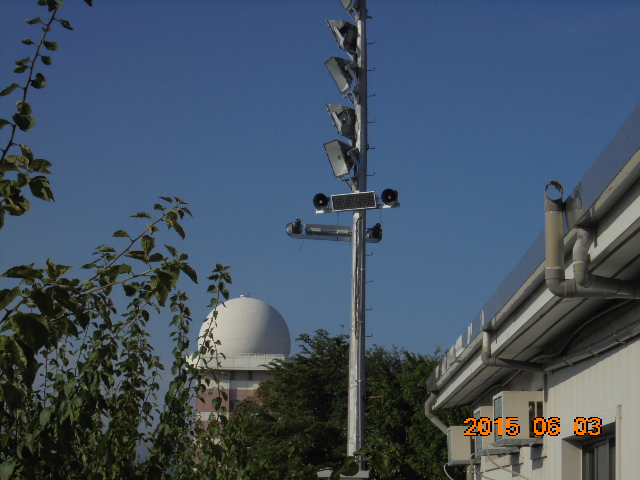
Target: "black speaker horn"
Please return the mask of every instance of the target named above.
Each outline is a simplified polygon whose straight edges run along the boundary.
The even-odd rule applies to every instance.
[[[385,205],[392,206],[398,203],[398,193],[396,190],[390,189],[386,189],[382,192],[381,199]]]
[[[313,200],[313,204],[316,209],[319,210],[325,209],[328,205],[330,200],[327,196],[321,193],[319,193],[314,196]]]

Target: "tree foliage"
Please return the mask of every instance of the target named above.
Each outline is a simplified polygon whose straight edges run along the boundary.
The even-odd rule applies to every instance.
[[[132,214],[142,222],[136,234],[118,229],[113,235],[117,245],[100,244],[82,267],[76,268],[47,260],[45,265],[17,265],[3,272],[5,288],[0,289],[0,479],[156,479],[269,480],[315,478],[319,468],[330,466],[334,478],[357,470],[354,458],[345,458],[348,348],[345,336],[331,337],[323,331],[301,336],[301,353],[274,367],[274,380],[260,385],[258,402],[246,402],[229,423],[221,403],[225,396],[218,379],[209,380],[209,372],[216,367],[215,321],[192,356],[188,336],[192,321],[187,295],[177,287],[182,276],[197,284],[198,276],[187,257],[165,238],[174,232],[184,239],[183,221],[192,215],[185,201],[177,197],[161,197],[151,211]],[[433,429],[420,414],[425,393],[422,385],[435,358],[379,349],[369,351],[369,455],[376,478],[420,478],[436,469],[430,459],[442,458],[442,440],[433,438]],[[28,195],[47,201],[54,199],[49,179],[51,162],[35,156],[30,147],[16,139],[36,125],[28,95],[46,86],[47,80],[41,70],[53,62],[51,55],[59,45],[48,36],[55,24],[72,31],[71,22],[57,17],[64,0],[37,0],[37,4],[47,9],[47,20],[36,17],[26,21],[43,32],[37,42],[27,37],[21,42],[33,50],[30,56],[16,60],[14,72],[26,79],[0,90],[1,97],[17,96],[15,113],[0,119],[0,127],[8,131],[8,141],[0,156],[0,229],[4,226],[5,213],[16,217],[30,210]],[[173,359],[164,381],[169,383],[165,393],[160,387],[164,366],[150,341],[149,325],[166,321],[168,335],[173,341]],[[218,264],[209,278],[212,308],[228,297],[229,268]],[[212,398],[214,415],[204,425],[195,409],[196,399]],[[212,389],[219,389],[218,396],[202,395]]]
[[[280,480],[266,459],[255,459],[241,441],[242,425],[229,425],[221,400],[227,397],[218,380],[209,373],[218,367],[214,322],[200,340],[198,350],[191,355],[188,335],[192,321],[187,295],[178,288],[181,276],[198,283],[197,271],[188,263],[188,256],[164,240],[172,231],[185,238],[183,221],[192,215],[186,202],[178,197],[161,197],[151,211],[132,214],[142,222],[139,232],[132,235],[124,230],[114,231],[116,246],[101,244],[80,269],[47,260],[44,266],[16,265],[2,273],[4,288],[0,289],[0,480],[27,479],[107,479]],[[48,22],[38,17],[26,21],[29,25],[40,26],[43,34],[37,42],[25,37],[21,43],[33,49],[32,55],[15,61],[14,73],[28,77],[21,84],[13,83],[0,91],[2,97],[18,94],[15,114],[0,119],[0,126],[10,133],[0,158],[0,229],[4,226],[5,213],[18,217],[30,209],[27,186],[33,196],[47,201],[54,199],[48,176],[51,163],[35,156],[28,145],[16,142],[18,134],[27,132],[36,124],[27,98],[30,91],[46,87],[46,78],[38,69],[53,63],[50,55],[59,45],[48,37],[55,23],[70,31],[71,23],[57,17],[64,0],[37,0],[37,4],[47,9]],[[164,366],[150,341],[149,325],[166,321],[168,335],[173,341],[171,370],[165,373],[166,393],[161,387]],[[229,297],[230,268],[218,264],[209,278],[212,308]],[[211,397],[213,416],[203,423],[194,405]],[[353,458],[332,466],[335,477],[353,468]]]
[[[0,289],[0,479],[161,479],[165,478],[210,479],[259,478],[265,462],[254,464],[226,427],[226,415],[218,402],[212,406],[217,413],[205,428],[195,410],[196,397],[202,398],[205,390],[218,388],[217,382],[207,383],[206,369],[215,368],[217,343],[208,330],[198,351],[190,357],[188,335],[192,320],[187,295],[177,288],[181,276],[197,283],[198,275],[188,262],[188,256],[164,240],[171,230],[184,239],[183,220],[192,215],[185,201],[178,197],[161,197],[152,212],[138,212],[131,216],[142,221],[140,230],[134,235],[119,229],[113,235],[118,246],[99,245],[80,269],[47,260],[44,266],[20,265],[9,268],[1,275],[7,288]],[[26,213],[30,206],[24,190],[28,187],[34,197],[46,200],[54,199],[47,176],[51,163],[34,155],[28,146],[15,140],[18,133],[29,131],[35,124],[27,94],[46,85],[46,77],[37,69],[53,63],[47,53],[59,47],[48,35],[56,23],[71,31],[71,23],[56,16],[64,1],[40,0],[36,3],[47,9],[49,21],[37,17],[26,22],[42,28],[42,36],[36,43],[27,37],[22,43],[34,49],[33,55],[16,61],[15,73],[28,76],[22,84],[14,83],[0,91],[1,97],[19,93],[16,112],[8,119],[0,119],[0,126],[9,129],[9,139],[0,159],[0,228],[6,213],[16,216]],[[165,367],[150,342],[149,325],[166,321],[168,335],[173,341],[173,360],[164,380],[169,385],[162,399],[161,374]],[[218,264],[209,279],[213,307],[229,296],[227,285],[232,281],[227,267]]]
[[[299,338],[301,351],[286,362],[276,363],[271,369],[272,379],[260,384],[255,398],[240,403],[231,418],[230,425],[242,425],[242,440],[254,457],[270,459],[272,471],[278,471],[281,478],[315,478],[316,466],[344,461],[346,438],[348,364],[348,339],[345,335],[331,336],[325,330],[317,330],[314,335],[303,334]],[[367,391],[366,414],[367,442],[363,453],[370,460],[371,478],[386,479],[436,479],[445,478],[442,467],[447,460],[446,437],[424,416],[424,403],[427,397],[425,381],[440,360],[438,355],[427,356],[396,349],[390,350],[377,346],[367,351]],[[459,424],[468,412],[459,410],[443,414],[443,420]]]
[[[17,97],[15,113],[9,118],[0,118],[0,129],[7,127],[9,131],[7,143],[0,153],[0,230],[4,224],[5,213],[14,216],[24,215],[30,208],[30,203],[24,192],[27,187],[33,197],[47,201],[54,200],[48,176],[52,164],[43,158],[36,158],[30,147],[23,143],[17,143],[17,133],[28,131],[36,125],[31,104],[27,100],[32,89],[38,90],[46,87],[46,78],[41,69],[52,64],[51,53],[58,49],[58,43],[50,39],[49,34],[56,23],[68,30],[73,30],[69,21],[57,17],[64,0],[38,0],[37,4],[47,8],[49,15],[48,20],[44,21],[39,17],[26,20],[26,24],[41,28],[40,38],[35,41],[30,38],[23,38],[22,43],[32,49],[32,55],[15,60],[14,73],[22,75],[22,83],[14,83],[0,90],[0,97],[12,95]],[[92,6],[92,0],[84,0],[88,5]]]
[[[277,478],[313,478],[317,466],[341,461],[345,455],[347,407],[346,402],[348,367],[348,342],[345,336],[330,337],[327,331],[318,330],[313,337],[305,333],[299,337],[301,351],[286,362],[275,363],[271,369],[273,379],[261,383],[257,391],[257,401],[240,402],[232,417],[231,425],[243,425],[242,441],[247,443],[254,456],[269,459]]]

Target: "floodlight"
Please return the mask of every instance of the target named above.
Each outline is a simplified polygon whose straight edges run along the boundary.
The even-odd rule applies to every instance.
[[[333,121],[335,127],[338,133],[353,140],[356,138],[356,113],[354,109],[345,106],[334,104],[327,104],[327,109]]]
[[[397,204],[398,202],[398,193],[396,190],[390,189],[386,189],[382,192],[381,199],[385,205],[389,206],[393,206]]]
[[[325,64],[341,93],[345,94],[350,88],[355,79],[354,75],[351,68],[351,62],[345,59],[338,57],[330,57],[325,63]]]
[[[353,149],[352,146],[344,142],[338,140],[334,140],[325,144],[324,145],[325,149],[331,164],[335,177],[340,179],[349,174],[353,166],[353,160],[350,153]]]
[[[346,51],[352,56],[356,56],[357,46],[358,30],[356,26],[348,22],[340,20],[326,20],[340,48]]]
[[[290,236],[293,234],[302,234],[302,224],[300,219],[296,219],[295,222],[292,222],[287,225],[285,229],[287,234]]]
[[[357,8],[357,6],[358,0],[340,0],[341,3],[345,9],[349,12],[350,12]]]
[[[316,209],[319,210],[325,209],[328,205],[330,200],[327,196],[321,193],[319,193],[314,196],[313,200],[313,204]]]

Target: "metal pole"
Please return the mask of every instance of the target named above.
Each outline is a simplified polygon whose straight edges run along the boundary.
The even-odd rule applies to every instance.
[[[365,373],[365,317],[366,305],[365,301],[366,249],[366,210],[354,211],[353,225],[352,304],[350,330],[349,379],[348,412],[348,455],[352,455],[365,446],[365,428],[364,403],[366,378]],[[367,191],[367,85],[366,0],[360,0],[357,15],[357,25],[359,32],[357,51],[357,65],[358,79],[355,111],[356,109],[357,127],[355,145],[359,155],[359,164],[355,177],[354,185],[356,193]]]

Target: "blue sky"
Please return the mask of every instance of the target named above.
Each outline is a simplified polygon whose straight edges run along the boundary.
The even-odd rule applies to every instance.
[[[129,214],[151,209],[158,195],[177,195],[187,200],[196,218],[185,223],[188,240],[164,239],[187,252],[203,280],[198,287],[185,284],[196,319],[208,314],[205,275],[219,262],[232,267],[232,298],[246,293],[272,304],[287,320],[293,337],[322,328],[335,334],[349,331],[351,255],[350,244],[291,240],[283,229],[289,221],[351,224],[350,214],[316,216],[311,200],[315,193],[347,193],[346,186],[334,178],[322,144],[337,137],[324,104],[345,103],[323,64],[329,56],[341,55],[325,20],[348,19],[338,0],[136,1],[96,0],[92,9],[79,0],[67,0],[61,14],[75,27],[72,33],[57,27],[50,37],[61,45],[46,70],[47,87],[30,96],[38,126],[18,139],[55,165],[51,178],[56,203],[32,202],[32,212],[21,218],[10,217],[0,232],[0,268],[49,259],[68,265],[87,264],[94,246],[108,242],[115,229],[137,230]],[[426,353],[451,346],[543,229],[543,187],[554,178],[571,191],[640,101],[640,4],[632,1],[369,1],[370,81],[370,124],[369,187],[373,190],[398,189],[402,207],[368,214],[368,224],[383,223],[384,241],[369,247],[367,313],[368,342]],[[13,60],[33,54],[20,40],[38,34],[22,20],[47,14],[32,1],[2,0],[0,7],[0,81],[3,87],[19,80],[12,71]],[[158,320],[152,327],[161,353],[169,355],[165,324]],[[15,97],[1,97],[0,117],[10,118]]]

